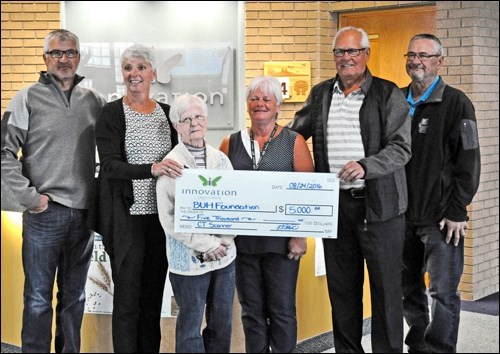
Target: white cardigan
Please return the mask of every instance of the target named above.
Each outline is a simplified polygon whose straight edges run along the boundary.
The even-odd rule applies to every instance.
[[[175,187],[176,179],[166,176],[162,176],[158,178],[156,187],[159,218],[167,238],[167,244],[166,248],[169,265],[169,271],[176,274],[185,275],[197,275],[223,268],[232,263],[236,256],[236,247],[234,243],[234,237],[237,235],[218,235],[198,233],[174,233],[174,226],[175,198]],[[233,168],[229,159],[225,154],[209,145],[205,141],[206,151],[206,165],[207,169],[211,169],[232,170]],[[183,143],[179,142],[167,155],[165,158],[170,158],[190,168],[196,168],[195,162],[194,158]],[[230,243],[228,254],[220,260],[201,262],[195,257],[201,253],[208,253],[216,249],[221,244],[221,238]]]

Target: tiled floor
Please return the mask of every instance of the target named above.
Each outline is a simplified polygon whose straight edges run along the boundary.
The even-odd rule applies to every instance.
[[[499,317],[491,315],[462,311],[459,332],[459,336],[457,346],[457,353],[499,353]],[[370,334],[363,337],[362,343],[365,353],[372,353]],[[322,352],[324,353],[335,353],[335,349],[331,348]],[[402,353],[407,353],[407,349],[405,346]],[[405,324],[405,334],[408,328]]]
[[[1,353],[22,353],[21,348],[5,343],[2,342],[1,345]]]
[[[463,301],[462,305],[461,318],[457,348],[457,353],[499,353],[499,293],[496,293],[482,299],[472,302]],[[335,353],[333,346],[332,334],[329,332],[298,344],[295,353]],[[371,353],[371,343],[370,332],[371,320],[365,321],[364,335],[362,343],[366,353]],[[19,347],[10,345],[5,343],[1,343],[1,353],[22,353]],[[405,333],[408,327],[405,324]]]
[[[498,292],[476,301],[462,301],[462,307],[457,348],[457,353],[499,353],[499,294]],[[363,337],[362,343],[365,353],[371,353],[371,339],[369,334]],[[333,344],[331,348],[321,351],[324,353],[336,353]],[[405,322],[405,334],[408,328]],[[407,352],[406,346],[403,352]]]

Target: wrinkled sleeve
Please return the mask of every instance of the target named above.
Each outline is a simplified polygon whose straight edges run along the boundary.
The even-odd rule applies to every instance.
[[[454,165],[451,176],[452,180],[452,190],[447,208],[444,215],[447,219],[458,222],[467,220],[467,207],[471,202],[479,187],[481,167],[479,141],[478,137],[477,124],[474,108],[469,99],[462,93],[460,93],[458,103],[454,105],[455,110],[454,115],[459,118],[454,128],[457,132],[459,139],[458,143],[455,149]]]
[[[404,167],[411,157],[411,122],[408,114],[409,110],[408,104],[402,92],[394,85],[392,85],[385,99],[384,107],[381,113],[385,118],[385,123],[382,128],[383,137],[382,142],[383,146],[378,153],[364,158],[359,161],[366,171],[365,179],[371,179],[380,177],[391,173]]]
[[[31,209],[37,206],[40,195],[35,188],[26,177],[22,174],[22,164],[18,156],[20,150],[26,141],[29,125],[29,112],[27,99],[28,93],[28,89],[23,89],[17,93],[9,104],[7,108],[1,123],[1,176],[3,186],[9,190],[11,195],[15,196],[17,202],[25,209]]]

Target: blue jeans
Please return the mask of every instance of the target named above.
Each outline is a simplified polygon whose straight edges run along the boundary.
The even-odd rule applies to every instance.
[[[413,227],[407,224],[403,260],[403,271],[402,275],[404,316],[409,326],[409,331],[404,341],[412,351],[427,352],[442,352],[455,353],[459,326],[461,301],[458,287],[463,270],[464,262],[464,246],[462,237],[458,246],[454,246],[452,242],[445,244],[446,228],[440,231],[439,224],[421,227]],[[430,283],[429,292],[432,298],[432,322],[430,318],[424,278],[425,271],[429,273]]]
[[[25,211],[23,215],[23,235],[22,256],[25,279],[24,290],[24,301],[22,337],[22,352],[50,353],[52,336],[52,323],[53,311],[52,304],[54,284],[57,276],[56,336],[55,341],[56,351],[78,353],[80,349],[80,334],[85,302],[85,287],[93,246],[93,234],[86,225],[87,211],[69,208],[57,203],[50,202],[47,209],[41,213],[33,214]]]
[[[235,262],[223,268],[200,275],[190,276],[168,273],[176,302],[179,308],[179,312],[176,323],[176,353],[229,353],[230,349],[232,328],[232,310],[235,287]],[[200,335],[204,312],[206,319],[206,326]]]

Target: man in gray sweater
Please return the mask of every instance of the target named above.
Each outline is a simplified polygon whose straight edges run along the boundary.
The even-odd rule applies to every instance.
[[[38,82],[18,92],[7,107],[1,126],[1,169],[2,183],[25,210],[23,214],[23,237],[22,256],[25,280],[22,337],[22,352],[50,352],[52,333],[52,298],[54,282],[57,278],[56,336],[55,341],[56,352],[80,352],[80,332],[85,302],[85,285],[93,247],[93,235],[86,222],[94,182],[96,149],[94,129],[97,115],[105,100],[94,91],[77,86],[84,78],[75,74],[80,62],[80,48],[78,36],[62,28],[49,33],[45,38],[43,58],[47,68],[47,72],[41,72]],[[19,149],[22,155],[18,159]]]

